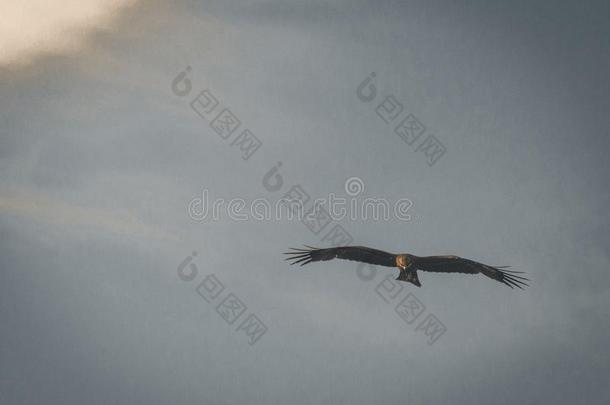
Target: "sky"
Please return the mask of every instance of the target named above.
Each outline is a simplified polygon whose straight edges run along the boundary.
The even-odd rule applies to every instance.
[[[369,404],[421,403],[494,404],[556,402],[602,404],[610,401],[610,318],[608,149],[610,7],[605,2],[531,1],[260,1],[86,1],[51,9],[44,1],[4,2],[0,8],[0,286],[0,404],[52,403]],[[526,272],[531,284],[526,290],[511,289],[481,275],[419,273],[422,287],[392,281],[398,271],[337,260],[295,269],[282,260],[287,247],[334,245],[333,233],[340,231],[349,243],[417,255],[453,254]],[[361,188],[353,199],[409,200],[408,219],[339,218],[312,230],[299,220],[277,219],[199,218],[191,209],[207,191],[210,200],[278,201],[289,192],[304,191],[313,199],[326,196],[351,197],[350,178]],[[394,130],[409,114],[424,128],[419,137],[403,139]],[[435,142],[442,154],[430,155],[425,142]],[[220,125],[228,114],[239,127]]]

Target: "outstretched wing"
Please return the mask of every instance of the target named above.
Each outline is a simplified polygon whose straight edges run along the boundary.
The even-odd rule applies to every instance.
[[[481,273],[491,278],[501,282],[512,288],[515,287],[522,288],[529,285],[527,283],[528,279],[519,275],[523,272],[504,270],[509,266],[492,266],[455,256],[429,256],[427,257],[419,257],[415,259],[414,266],[422,271],[456,273],[465,273],[472,274]]]
[[[290,264],[299,264],[304,265],[310,262],[330,260],[336,258],[356,261],[391,267],[395,267],[396,255],[383,251],[361,246],[349,246],[321,249],[306,246],[308,249],[299,249],[289,248],[293,251],[283,253],[289,256],[285,259],[292,262]]]

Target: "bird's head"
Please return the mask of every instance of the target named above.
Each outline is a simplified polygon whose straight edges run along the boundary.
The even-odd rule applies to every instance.
[[[403,270],[407,268],[409,265],[410,264],[407,255],[397,255],[396,260],[396,266],[401,269]]]

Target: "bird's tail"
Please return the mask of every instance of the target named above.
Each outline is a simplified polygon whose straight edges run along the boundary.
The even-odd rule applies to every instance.
[[[504,270],[509,266],[498,266],[496,267],[485,265],[484,264],[480,272],[491,278],[501,282],[512,288],[517,287],[521,289],[524,287],[529,286],[527,277],[520,276],[523,272]]]
[[[421,287],[421,284],[418,278],[418,275],[416,270],[401,270],[398,277],[395,279],[398,280],[412,283],[418,287]]]

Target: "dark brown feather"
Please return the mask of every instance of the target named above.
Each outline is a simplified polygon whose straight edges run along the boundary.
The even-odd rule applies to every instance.
[[[455,256],[429,256],[427,257],[418,257],[415,259],[414,266],[422,271],[452,273],[465,273],[472,274],[481,273],[491,278],[501,282],[512,288],[515,287],[522,288],[528,285],[528,279],[519,275],[520,272],[505,270],[506,266],[492,266]]]
[[[285,259],[291,262],[291,264],[299,264],[303,265],[311,262],[320,261],[326,261],[336,258],[361,262],[391,267],[395,267],[396,255],[383,251],[361,246],[349,246],[321,249],[311,247],[307,246],[307,249],[297,249],[291,248],[292,251],[284,253],[290,256]]]

